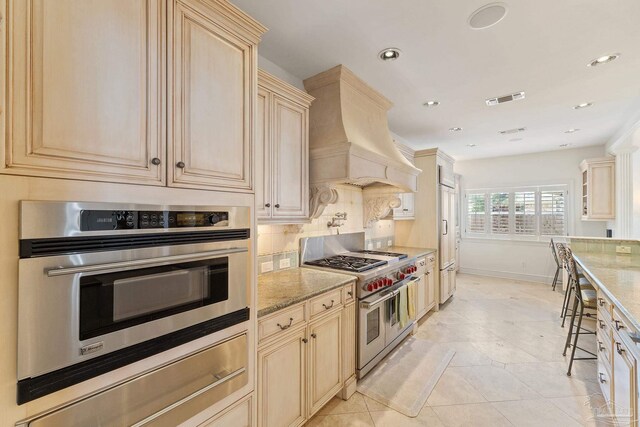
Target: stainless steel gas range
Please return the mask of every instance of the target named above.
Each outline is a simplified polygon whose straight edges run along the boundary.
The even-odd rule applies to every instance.
[[[358,302],[358,321],[357,374],[359,379],[363,377],[413,330],[415,319],[408,316],[408,311],[402,310],[403,304],[407,304],[407,286],[417,278],[412,275],[417,269],[415,265],[416,259],[405,254],[365,250],[365,233],[352,233],[348,234],[316,237],[301,239],[301,265],[304,267],[331,270],[339,270],[357,277],[356,291]]]

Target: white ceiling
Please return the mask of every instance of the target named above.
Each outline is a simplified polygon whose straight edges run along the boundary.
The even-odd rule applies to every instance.
[[[640,0],[507,0],[508,15],[495,26],[482,30],[473,30],[466,24],[470,13],[491,1],[479,0],[231,0],[237,5],[269,28],[259,49],[261,55],[303,80],[338,64],[344,64],[396,104],[389,113],[390,128],[416,149],[439,147],[458,159],[499,156],[560,149],[559,144],[571,144],[570,148],[603,144],[618,130],[640,112]],[[527,99],[487,108],[484,99],[525,90]],[[403,54],[397,61],[385,62],[378,59],[377,53],[385,47],[399,47]],[[593,59],[609,53],[622,53],[618,60],[594,68],[585,65]],[[528,130],[518,135],[500,136],[497,131],[525,126]],[[432,98],[441,101],[441,106],[427,109],[421,105]],[[593,107],[575,111],[572,106],[582,102],[594,102]],[[449,127],[463,127],[463,132],[451,133]],[[578,133],[564,134],[569,128],[580,128]],[[523,141],[508,141],[517,137]]]

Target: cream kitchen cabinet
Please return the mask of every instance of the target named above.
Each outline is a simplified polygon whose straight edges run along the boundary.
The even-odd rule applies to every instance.
[[[436,293],[434,276],[435,264],[435,254],[431,253],[424,257],[417,259],[416,264],[417,268],[416,275],[419,279],[417,283],[416,308],[416,317],[418,321],[421,318],[436,306]]]
[[[455,264],[445,269],[440,271],[440,302],[441,304],[445,302],[455,293],[456,287],[456,273]]]
[[[258,78],[259,88],[257,106],[256,139],[256,212],[259,221],[263,223],[271,222],[290,223],[309,221],[308,127],[310,104],[314,98],[302,91],[259,69]]]
[[[436,292],[435,269],[435,257],[433,254],[428,257],[428,265],[426,271],[424,275],[425,288],[426,292],[426,308],[427,312],[436,307]],[[455,288],[455,282],[454,285]]]
[[[414,207],[415,193],[402,193],[398,195],[401,201],[400,207],[393,210],[393,220],[410,220],[415,219],[415,211]]]
[[[335,291],[331,291],[294,306],[288,307],[258,319],[259,348],[258,353],[258,427],[299,426],[310,418],[334,396],[342,391],[341,396],[346,399],[356,390],[346,394],[345,389],[350,385],[355,385],[355,321],[354,283]],[[324,313],[311,314],[315,302],[323,302]],[[328,305],[325,300],[333,300]]]
[[[1,172],[21,175],[249,192],[253,191],[252,154],[254,100],[256,96],[256,47],[265,28],[226,1],[220,0],[61,0],[57,1],[14,1],[8,19],[7,86],[10,90],[12,110],[7,120]]]
[[[582,220],[608,220],[615,219],[615,158],[611,157],[605,157],[605,158],[589,159],[583,161],[580,166],[582,173]]]

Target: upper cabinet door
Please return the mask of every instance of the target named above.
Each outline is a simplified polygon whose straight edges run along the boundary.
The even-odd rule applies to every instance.
[[[257,103],[255,151],[255,193],[256,215],[259,218],[270,218],[273,207],[271,200],[272,176],[271,148],[270,123],[270,113],[271,109],[270,100],[271,97],[269,92],[259,86],[258,91]]]
[[[162,185],[165,180],[163,157],[166,145],[164,127],[165,62],[162,54],[165,44],[166,2],[161,0],[12,0],[8,19],[7,86],[9,90],[6,139],[3,152],[3,172],[26,175]]]
[[[274,164],[273,217],[308,217],[309,201],[308,186],[308,109],[274,94],[273,101],[273,109],[274,121],[272,133],[273,158]]]
[[[169,95],[172,99],[172,113],[170,119],[169,186],[252,192],[252,138],[253,100],[256,88],[255,45],[243,39],[225,25],[225,19],[216,19],[216,11],[207,9],[206,2],[195,0],[174,1],[170,24],[172,33],[170,37]]]

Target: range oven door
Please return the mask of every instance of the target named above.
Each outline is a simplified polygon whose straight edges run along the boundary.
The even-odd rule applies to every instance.
[[[359,320],[358,325],[359,331],[358,336],[358,370],[361,370],[381,352],[384,351],[386,339],[386,329],[385,320],[387,317],[387,303],[393,296],[393,292],[383,292],[368,296],[359,302]]]
[[[250,283],[250,266],[247,240],[239,240],[64,255],[20,259],[18,379],[32,378],[142,343],[147,343],[144,352],[151,345],[157,345],[161,351],[184,342],[180,336],[181,331],[189,331],[193,339],[203,336],[206,331],[195,331],[196,325],[207,325],[208,333],[248,320],[247,288]],[[171,336],[170,342],[164,342],[162,337]]]

